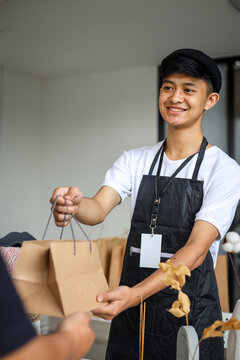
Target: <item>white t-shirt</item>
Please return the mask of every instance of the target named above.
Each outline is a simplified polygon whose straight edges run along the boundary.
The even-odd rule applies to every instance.
[[[203,220],[212,224],[218,229],[220,236],[218,240],[222,239],[225,235],[229,228],[233,219],[238,201],[240,198],[240,166],[231,158],[215,145],[205,151],[204,158],[199,170],[198,176],[198,180],[204,181],[203,187],[204,193],[202,206],[196,216],[195,220]],[[160,142],[151,147],[146,147],[125,151],[107,172],[103,184],[114,188],[118,193],[123,201],[127,196],[131,196],[131,217],[134,210],[137,194],[143,175],[147,175],[153,160],[158,150],[163,143]],[[160,176],[171,176],[185,159],[177,160],[169,160],[164,152],[163,161]],[[184,178],[192,178],[193,173],[198,155],[196,154],[190,161],[177,175],[177,177]],[[219,241],[215,241],[212,245],[210,249],[215,266],[217,257],[219,245]],[[158,161],[152,174],[155,175],[157,170]]]

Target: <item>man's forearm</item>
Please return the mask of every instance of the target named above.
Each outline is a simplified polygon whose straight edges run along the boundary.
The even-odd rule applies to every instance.
[[[81,201],[77,212],[75,215],[79,222],[80,222],[87,225],[95,225],[99,224],[103,222],[105,218],[105,213],[103,209],[99,203],[93,198],[88,198],[84,197]]]
[[[167,274],[158,269],[151,275],[141,282],[130,288],[127,286],[121,286],[111,292],[104,294],[100,294],[98,301],[101,302],[109,302],[109,304],[96,310],[94,314],[107,319],[111,319],[124,310],[131,307],[138,305],[141,301],[146,299],[167,287],[164,283],[164,278]],[[218,230],[212,225],[203,221],[197,221],[186,244],[173,255],[170,262],[175,266],[182,265],[186,266],[191,271],[202,263],[212,243],[218,236]]]
[[[171,259],[171,262],[174,266],[183,265],[189,268],[191,271],[197,267],[201,265],[205,258],[211,244],[217,236],[218,234],[217,230],[210,224],[207,224],[202,221],[198,221],[195,226],[188,241],[185,246],[175,253]],[[131,306],[137,305],[141,302],[141,298],[145,299],[166,288],[166,286],[163,281],[166,274],[161,271],[161,269],[158,269],[150,276],[143,281],[132,288],[131,302]],[[199,233],[200,235],[200,241],[199,241]]]
[[[142,300],[146,299],[151,296],[164,289],[167,287],[164,283],[163,280],[167,273],[163,273],[161,269],[158,269],[151,275],[140,283],[136,285],[132,288],[131,305],[132,306],[138,305],[141,301],[142,298]],[[187,261],[187,266],[185,261],[187,257],[182,258],[181,253],[180,256],[176,253],[171,260],[171,262],[174,266],[183,265],[189,267],[191,263],[195,263],[194,259],[192,262]]]
[[[103,186],[93,198],[83,197],[79,205],[78,210],[76,214],[77,219],[82,223],[88,225],[95,225],[103,222],[109,213],[116,205],[120,203],[121,199],[118,193],[112,188],[108,186]]]

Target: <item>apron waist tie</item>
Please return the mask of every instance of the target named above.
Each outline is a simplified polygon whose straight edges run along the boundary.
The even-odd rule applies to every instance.
[[[133,253],[139,253],[139,254],[141,253],[141,249],[136,247],[130,246],[130,255],[131,257]],[[160,254],[161,257],[167,258],[171,258],[174,254],[162,252]]]

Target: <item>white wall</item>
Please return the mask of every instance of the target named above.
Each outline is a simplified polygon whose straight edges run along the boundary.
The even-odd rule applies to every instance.
[[[27,231],[34,236],[40,231],[40,225],[38,220],[40,216],[40,205],[42,182],[42,82],[36,78],[19,74],[12,71],[2,70],[1,85],[2,90],[1,95],[2,111],[0,133],[0,154],[1,162],[0,191],[1,216],[0,217],[0,237],[11,231]]]
[[[157,67],[144,67],[116,71],[43,80],[6,70],[0,73],[0,110],[0,163],[1,167],[0,186],[1,211],[0,224],[0,237],[11,231],[27,231],[37,238],[41,238],[50,210],[49,199],[54,188],[61,185],[75,185],[80,187],[88,197],[93,195],[101,185],[106,171],[123,150],[155,143],[157,139]],[[91,237],[121,235],[125,229],[129,229],[129,211],[130,201],[127,202],[115,209],[103,226],[95,229],[84,227]],[[51,223],[47,238],[57,238],[60,231]],[[72,236],[67,229],[65,237]],[[76,234],[82,237],[77,227]]]
[[[46,81],[44,85],[44,131],[43,156],[44,160],[43,179],[44,214],[49,208],[47,201],[55,187],[63,185],[79,186],[87,197],[94,195],[101,185],[106,171],[125,149],[156,143],[157,139],[157,67],[146,67],[69,77],[64,77]],[[129,226],[129,211],[130,201],[125,203],[115,209],[105,222],[103,227],[97,227],[92,234],[92,228],[85,227],[85,229],[92,237],[121,235]],[[59,234],[52,225],[48,235],[55,237]]]
[[[219,64],[219,68],[221,72],[223,81],[222,89],[221,89],[219,102],[211,109],[205,112],[202,124],[203,132],[207,139],[209,143],[217,146],[226,152],[228,151],[227,136],[227,90],[226,86],[227,82],[227,66],[224,64]]]

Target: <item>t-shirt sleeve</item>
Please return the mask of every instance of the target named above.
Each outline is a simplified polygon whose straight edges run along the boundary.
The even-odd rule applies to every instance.
[[[107,172],[103,183],[102,186],[106,185],[111,187],[117,191],[121,198],[122,202],[123,202],[125,198],[131,195],[132,185],[132,172],[130,164],[130,151],[125,151]]]
[[[226,162],[214,172],[214,175],[209,182],[209,185],[204,194],[203,202],[202,206],[200,210],[196,215],[196,220],[203,220],[208,222],[214,225],[218,230],[220,235],[218,239],[219,240],[223,238],[231,225],[232,221],[234,217],[237,205],[240,198],[240,168],[238,164],[234,161]]]
[[[0,257],[0,288],[1,286],[0,295],[0,357],[5,355],[17,349],[37,335],[29,319],[24,310],[21,302],[17,294],[15,289],[2,258]]]

